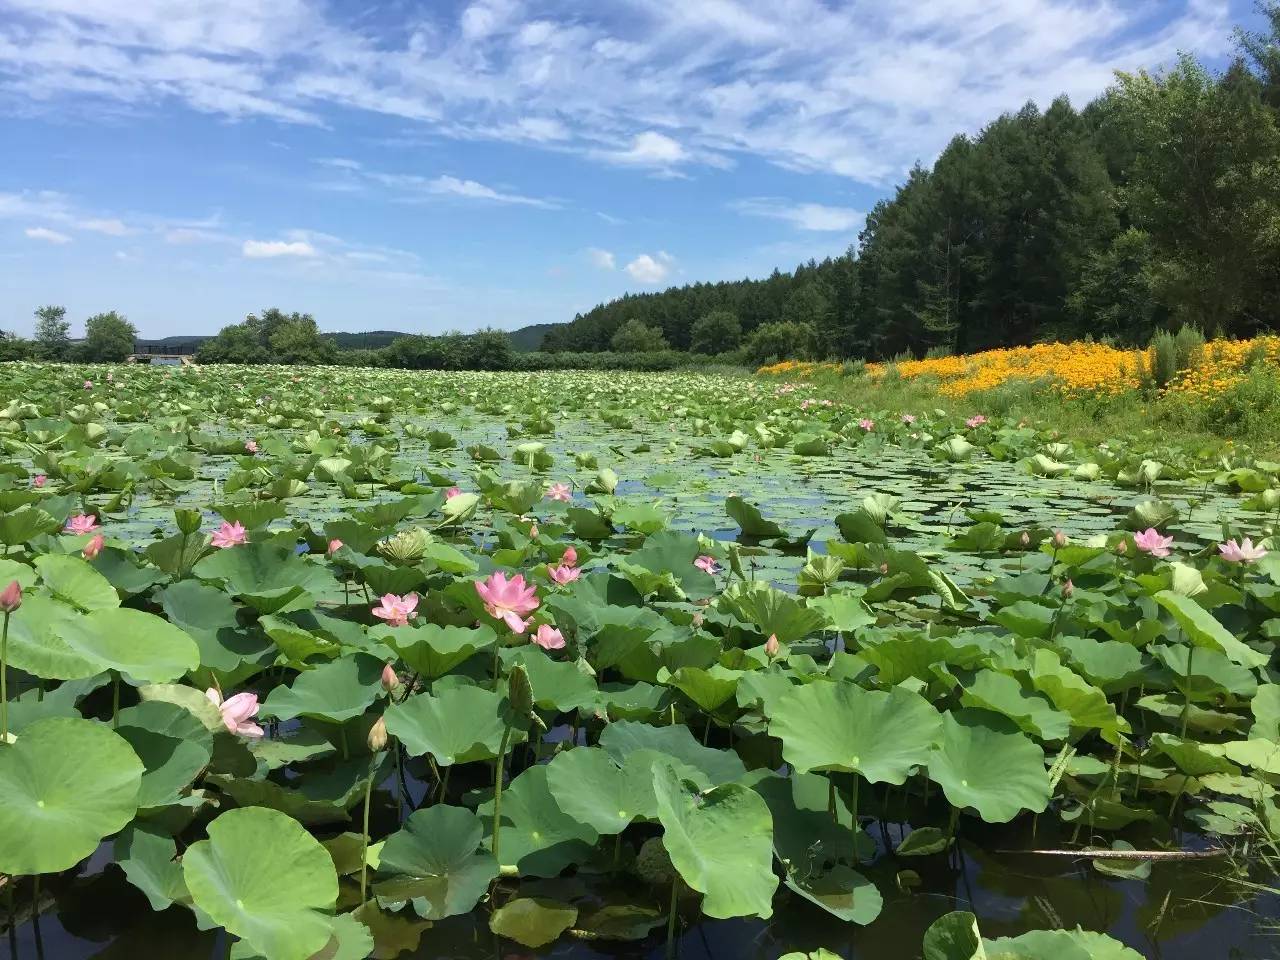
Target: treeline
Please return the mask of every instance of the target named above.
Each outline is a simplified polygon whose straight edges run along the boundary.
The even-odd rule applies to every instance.
[[[83,338],[74,341],[71,336],[71,323],[63,306],[47,305],[36,309],[34,334],[31,339],[22,338],[13,333],[0,331],[0,362],[27,359],[60,362],[120,362],[134,351],[137,331],[134,325],[115,311],[96,314],[86,319]]]
[[[1126,344],[1146,344],[1156,332],[1188,325],[1216,335],[1245,336],[1280,325],[1280,2],[1260,6],[1270,29],[1259,33],[1237,32],[1237,58],[1218,76],[1186,56],[1167,72],[1122,74],[1105,94],[1078,112],[1064,96],[1042,111],[1032,104],[997,119],[974,137],[956,136],[931,168],[917,165],[892,197],[874,206],[854,250],[763,279],[687,286],[652,294],[628,295],[587,312],[545,336],[544,351],[604,351],[635,343],[717,353],[738,348],[754,363],[773,355],[881,359],[908,353],[961,352],[1058,339],[1107,338]]]

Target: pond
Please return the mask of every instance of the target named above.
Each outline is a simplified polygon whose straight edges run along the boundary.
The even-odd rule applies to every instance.
[[[800,773],[784,699],[814,684],[909,696],[950,725],[947,736],[1032,750],[1051,770],[1039,805],[1017,786],[976,788],[971,804],[950,805],[969,785],[908,761],[902,778],[850,761],[802,766],[829,781],[836,823],[857,809],[861,849],[854,859],[832,852],[824,823],[813,837],[812,869],[874,887],[883,903],[868,915],[863,893],[817,894],[781,841],[771,917],[711,918],[682,887],[677,938],[681,958],[773,957],[825,948],[845,957],[917,956],[930,923],[955,910],[973,911],[986,939],[1075,927],[1106,933],[1146,957],[1274,957],[1275,894],[1243,885],[1250,845],[1267,842],[1277,768],[1239,744],[1271,743],[1273,719],[1257,692],[1277,689],[1268,658],[1280,601],[1266,561],[1250,576],[1213,558],[1227,532],[1264,537],[1272,519],[1214,469],[1172,450],[1117,453],[1074,447],[1043,430],[998,422],[976,430],[929,415],[908,426],[881,410],[871,432],[855,426],[862,412],[816,405],[814,391],[712,377],[424,375],[339,371],[301,385],[278,370],[133,371],[95,411],[76,377],[32,366],[10,394],[0,514],[27,510],[26,477],[48,473],[39,502],[58,522],[86,507],[97,510],[109,545],[92,563],[129,607],[178,624],[200,644],[190,684],[249,687],[261,694],[267,735],[241,771],[206,769],[165,802],[178,855],[234,800],[291,812],[333,853],[359,834],[360,801],[369,778],[370,838],[402,837],[414,809],[492,807],[494,744],[441,780],[442,752],[414,749],[415,727],[392,728],[396,774],[381,753],[345,774],[349,738],[362,742],[381,702],[363,674],[330,694],[355,697],[350,715],[278,706],[305,678],[398,656],[414,704],[504,684],[512,669],[529,669],[539,716],[553,727],[536,751],[516,745],[507,775],[520,851],[539,856],[538,830],[519,825],[533,807],[530,772],[582,751],[611,756],[619,776],[651,743],[609,747],[606,730],[680,722],[694,735],[676,754],[692,811],[736,785],[712,770],[727,753],[750,784]],[[638,815],[613,841],[601,829],[565,836],[582,849],[551,871],[519,861],[480,905],[442,918],[403,904],[385,864],[372,882],[384,909],[361,914],[380,957],[665,957],[666,890],[640,881],[629,866],[647,840],[675,831],[667,813]],[[11,957],[228,956],[224,920],[200,929],[179,877],[160,895],[136,884],[139,865],[107,838],[84,862],[41,878],[39,919],[31,917],[32,881],[19,885]],[[545,601],[536,616],[564,630],[581,669],[577,680],[546,672],[516,637],[478,643],[438,675],[369,613],[364,595],[421,593],[423,618],[447,629],[503,630],[475,601],[471,582],[497,569],[529,573]],[[110,720],[155,698],[143,676],[63,672],[22,651],[15,716],[28,725],[57,714]],[[573,906],[573,928],[536,950],[490,930],[493,907],[533,900]],[[156,545],[174,542],[174,509],[198,510],[204,530],[242,519],[250,543],[173,560]],[[1230,856],[1148,863],[1027,853],[1115,842],[1146,849],[1221,850]],[[44,534],[7,540],[5,563],[26,564],[47,553],[77,554],[87,538]],[[578,546],[583,577],[559,589],[540,572],[569,542]],[[433,544],[406,566],[377,545],[418,526]],[[38,587],[61,618],[95,615],[44,573]],[[626,937],[590,939],[608,908],[626,909]],[[360,907],[358,871],[340,868],[339,913]],[[1167,540],[1168,559],[1135,546],[1149,518]],[[913,856],[903,844],[916,828],[935,831],[943,843]],[[477,497],[454,517],[442,491],[452,484]],[[715,578],[690,569],[698,552],[715,560]],[[557,481],[573,486],[565,503],[542,496]],[[312,785],[337,779],[336,794],[318,802]],[[764,653],[770,632],[783,642],[783,654]],[[873,731],[870,743],[895,741],[890,727]],[[305,743],[296,760],[271,751]],[[241,939],[231,956],[256,957]],[[85,443],[86,422],[106,429]],[[1009,818],[985,811],[1012,802]],[[255,566],[230,566],[238,550]],[[335,536],[348,544],[325,560]]]

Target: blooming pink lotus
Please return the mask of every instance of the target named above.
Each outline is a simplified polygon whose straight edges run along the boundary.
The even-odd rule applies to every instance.
[[[714,558],[708,555],[699,555],[693,562],[695,567],[709,574],[713,575],[717,572],[718,568],[717,564]]]
[[[875,426],[874,421],[866,418],[858,419],[858,426],[866,432],[871,432]]]
[[[1218,549],[1223,559],[1229,563],[1244,564],[1255,562],[1265,557],[1268,551],[1259,544],[1255,545],[1250,538],[1245,537],[1238,542],[1233,539],[1219,545]]]
[[[32,486],[36,488],[40,488],[44,487],[47,481],[47,476],[43,474],[37,474],[32,479]]]
[[[244,449],[251,454],[255,454],[259,452],[259,447],[256,440],[250,439],[244,443]]]
[[[83,390],[89,390],[93,389],[93,382],[86,379],[83,384]]]
[[[578,580],[581,574],[581,570],[573,567],[563,565],[557,566],[548,565],[548,573],[553,582],[559,585],[563,586]]]
[[[577,567],[578,555],[576,550],[573,546],[569,546],[562,555],[560,561],[560,565],[570,567]]]
[[[532,642],[545,650],[562,649],[565,645],[565,641],[561,631],[547,624],[541,624],[532,638]]]
[[[250,721],[257,715],[259,708],[259,700],[256,694],[248,692],[237,694],[224,701],[219,691],[215,688],[206,689],[206,698],[219,710],[223,724],[229,732],[252,738],[260,738],[264,736],[264,731],[259,725]]]
[[[91,560],[97,557],[104,547],[104,538],[101,534],[97,534],[87,543],[82,552],[84,559]]]
[[[211,535],[211,543],[215,547],[224,549],[247,543],[247,530],[240,522],[230,523],[224,520],[220,527]]]
[[[979,427],[988,422],[988,418],[981,414],[977,414],[972,416],[965,421],[967,427],[971,428],[971,429]]]
[[[907,425],[913,425],[916,421],[916,416],[908,413],[901,415],[901,422]]]
[[[570,486],[565,483],[557,482],[550,485],[545,497],[555,501],[566,502],[571,500],[572,494]]]
[[[82,514],[78,514],[68,519],[64,527],[64,532],[72,534],[82,534],[91,533],[98,529],[98,525],[96,517],[92,515]]]
[[[1149,528],[1145,531],[1135,534],[1133,538],[1136,546],[1140,551],[1148,553],[1152,556],[1158,558],[1168,557],[1171,553],[1170,548],[1173,543],[1173,536],[1163,537],[1155,528]]]
[[[522,574],[516,574],[509,581],[504,573],[496,571],[485,580],[475,582],[475,590],[484,603],[486,612],[492,617],[503,620],[514,633],[521,634],[527,629],[527,624],[523,617],[539,607],[540,603],[536,595],[536,589],[532,584],[527,585]]]
[[[461,488],[454,486],[447,489],[445,493],[447,500],[461,495],[462,493]]]
[[[343,540],[336,538],[329,540],[327,548],[327,554],[331,556],[344,546]]]
[[[411,593],[402,597],[394,594],[383,595],[380,599],[380,605],[372,608],[371,612],[374,616],[387,621],[390,626],[406,626],[409,620],[416,617],[416,609],[419,599],[417,593]]]

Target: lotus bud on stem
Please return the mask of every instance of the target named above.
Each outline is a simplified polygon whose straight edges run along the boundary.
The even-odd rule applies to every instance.
[[[14,579],[0,593],[0,608],[3,612],[3,624],[0,628],[0,748],[8,743],[7,650],[7,642],[10,616],[22,605],[22,592],[20,584]]]

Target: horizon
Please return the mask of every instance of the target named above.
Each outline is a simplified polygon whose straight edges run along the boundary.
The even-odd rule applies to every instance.
[[[509,0],[449,3],[427,16],[398,1],[374,7],[287,0],[266,11],[253,2],[139,0],[125,8],[106,0],[0,0],[0,106],[9,136],[0,193],[1,328],[29,336],[36,306],[62,303],[77,333],[88,315],[114,309],[134,322],[142,339],[211,334],[269,306],[312,314],[326,334],[389,331],[429,334],[566,322],[603,301],[689,283],[758,277],[846,251],[875,202],[891,192],[915,161],[930,163],[955,133],[975,133],[999,114],[1066,93],[1078,107],[1105,90],[1117,69],[1159,68],[1183,50],[1220,69],[1231,53],[1233,27],[1259,22],[1250,0],[1161,0],[1121,6],[1100,0],[967,0],[945,11],[897,2],[871,13],[794,0],[765,15],[732,0],[677,5],[641,0],[600,11],[574,1],[528,5]]]

